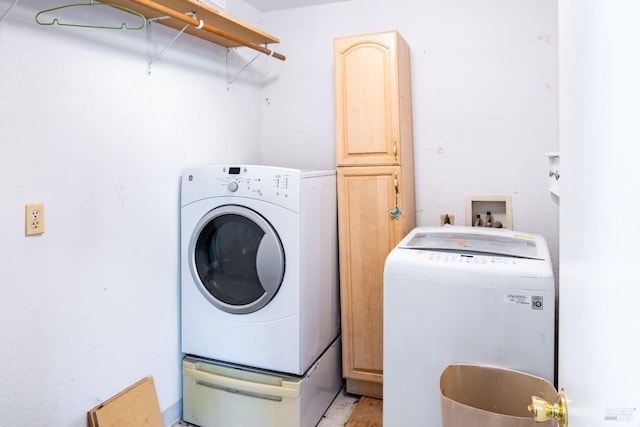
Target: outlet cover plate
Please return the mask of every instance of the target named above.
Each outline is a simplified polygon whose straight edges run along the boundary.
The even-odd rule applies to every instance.
[[[25,233],[27,236],[34,235],[43,234],[45,229],[44,216],[44,203],[34,203],[25,205]]]

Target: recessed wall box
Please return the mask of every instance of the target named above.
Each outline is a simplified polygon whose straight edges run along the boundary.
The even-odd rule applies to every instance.
[[[476,215],[480,215],[483,221],[483,226],[486,222],[487,211],[491,213],[493,224],[502,223],[502,228],[513,229],[512,206],[512,200],[510,196],[480,195],[466,196],[466,208],[465,225],[469,226],[473,226]]]

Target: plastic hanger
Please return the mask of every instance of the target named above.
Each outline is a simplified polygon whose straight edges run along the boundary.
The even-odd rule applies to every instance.
[[[141,30],[144,27],[146,20],[145,16],[138,12],[121,5],[91,1],[88,3],[78,3],[61,6],[39,12],[35,17],[36,22],[41,25],[55,25],[90,28],[113,29]],[[126,21],[117,26],[101,25],[93,25],[78,23],[71,23],[61,22],[58,17],[54,17],[48,22],[44,21],[40,18],[43,14],[69,8],[90,7],[96,7],[99,6],[106,6],[115,8],[135,15],[141,18],[141,24],[138,26],[130,26]]]

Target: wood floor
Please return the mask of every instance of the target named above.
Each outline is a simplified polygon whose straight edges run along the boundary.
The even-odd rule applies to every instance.
[[[382,426],[382,400],[350,394],[342,389],[328,409],[316,427],[373,427]]]
[[[345,427],[382,427],[382,400],[368,397],[362,397],[357,404],[354,410],[345,425]]]

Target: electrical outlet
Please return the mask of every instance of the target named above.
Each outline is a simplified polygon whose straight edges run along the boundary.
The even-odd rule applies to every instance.
[[[44,215],[44,203],[25,204],[25,233],[27,236],[31,235],[35,235],[44,233],[45,228]]]
[[[443,226],[446,224],[453,225],[451,226],[455,225],[454,215],[452,214],[441,214],[440,217],[440,225]]]

